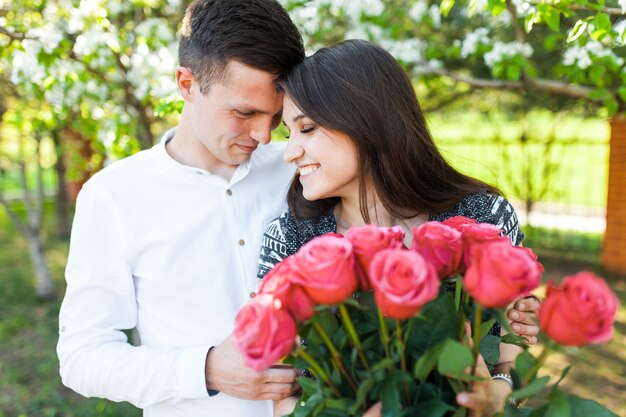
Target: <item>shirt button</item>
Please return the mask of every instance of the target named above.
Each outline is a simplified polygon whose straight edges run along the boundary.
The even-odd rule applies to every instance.
[[[252,293],[251,291],[249,295],[251,299],[252,298],[253,298],[257,295],[256,292],[252,291]]]
[[[199,170],[196,170],[196,173],[199,175],[203,175],[203,172]]]
[[[62,326],[60,329],[61,332],[65,332],[66,329],[65,326]]]
[[[227,195],[230,196],[232,195],[232,191],[229,189],[227,189],[226,192]]]
[[[244,246],[245,245],[245,241],[242,239],[241,238],[238,242],[240,246]]]

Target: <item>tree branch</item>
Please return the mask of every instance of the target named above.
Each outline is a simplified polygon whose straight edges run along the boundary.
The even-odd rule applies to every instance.
[[[26,35],[26,33],[18,32],[14,32],[0,26],[0,34],[4,35],[10,38],[11,41],[20,41],[26,39],[37,39]]]
[[[522,81],[493,80],[487,79],[480,79],[466,76],[443,69],[433,68],[427,68],[416,71],[417,75],[437,75],[447,77],[459,82],[468,84],[472,87],[482,89],[496,89],[533,91],[552,94],[576,98],[582,98],[594,102],[600,102],[603,100],[590,98],[590,94],[595,90],[589,87],[572,85],[567,83],[543,79],[539,78],[527,77]]]
[[[602,7],[594,8],[589,6],[573,4],[566,5],[569,10],[576,11],[586,11],[596,13],[605,13],[611,16],[626,16],[626,13],[620,8]],[[528,5],[529,4],[536,6],[542,4],[546,4],[545,2],[533,1],[528,1]]]

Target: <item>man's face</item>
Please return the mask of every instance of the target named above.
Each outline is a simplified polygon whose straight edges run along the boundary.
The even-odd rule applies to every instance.
[[[193,98],[191,125],[195,136],[214,159],[214,164],[238,165],[246,161],[259,144],[269,144],[272,130],[280,123],[283,95],[277,91],[274,82],[276,77],[272,74],[246,66],[237,62],[230,62],[227,67],[227,75],[224,80],[211,84],[206,95],[201,94],[197,82],[192,82]]]

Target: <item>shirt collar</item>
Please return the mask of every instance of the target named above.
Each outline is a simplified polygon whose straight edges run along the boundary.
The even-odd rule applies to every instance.
[[[198,179],[205,177],[206,178],[216,178],[226,182],[224,178],[220,176],[212,174],[207,170],[182,164],[171,157],[165,148],[167,143],[174,137],[176,130],[176,126],[164,133],[158,144],[155,147],[164,158],[170,167],[186,175],[192,176]],[[250,158],[238,166],[233,175],[227,185],[231,186],[245,178],[249,172],[252,164],[253,154]]]

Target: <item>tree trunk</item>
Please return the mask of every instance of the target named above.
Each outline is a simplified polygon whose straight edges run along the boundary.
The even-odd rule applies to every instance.
[[[57,180],[56,207],[57,235],[61,238],[67,238],[70,234],[69,207],[66,177],[66,167],[64,147],[61,138],[61,131],[56,129],[52,132],[52,136],[55,147],[57,159],[54,167],[56,172]]]
[[[26,235],[28,241],[29,251],[32,263],[35,270],[35,283],[36,293],[39,298],[47,300],[53,299],[55,296],[55,291],[53,282],[46,262],[43,245],[40,237],[40,233],[31,230]]]
[[[626,276],[626,195],[624,191],[626,187],[626,116],[615,116],[611,121],[610,155],[609,162],[608,196],[607,201],[606,226],[603,245],[602,261],[604,269],[608,272]]]

